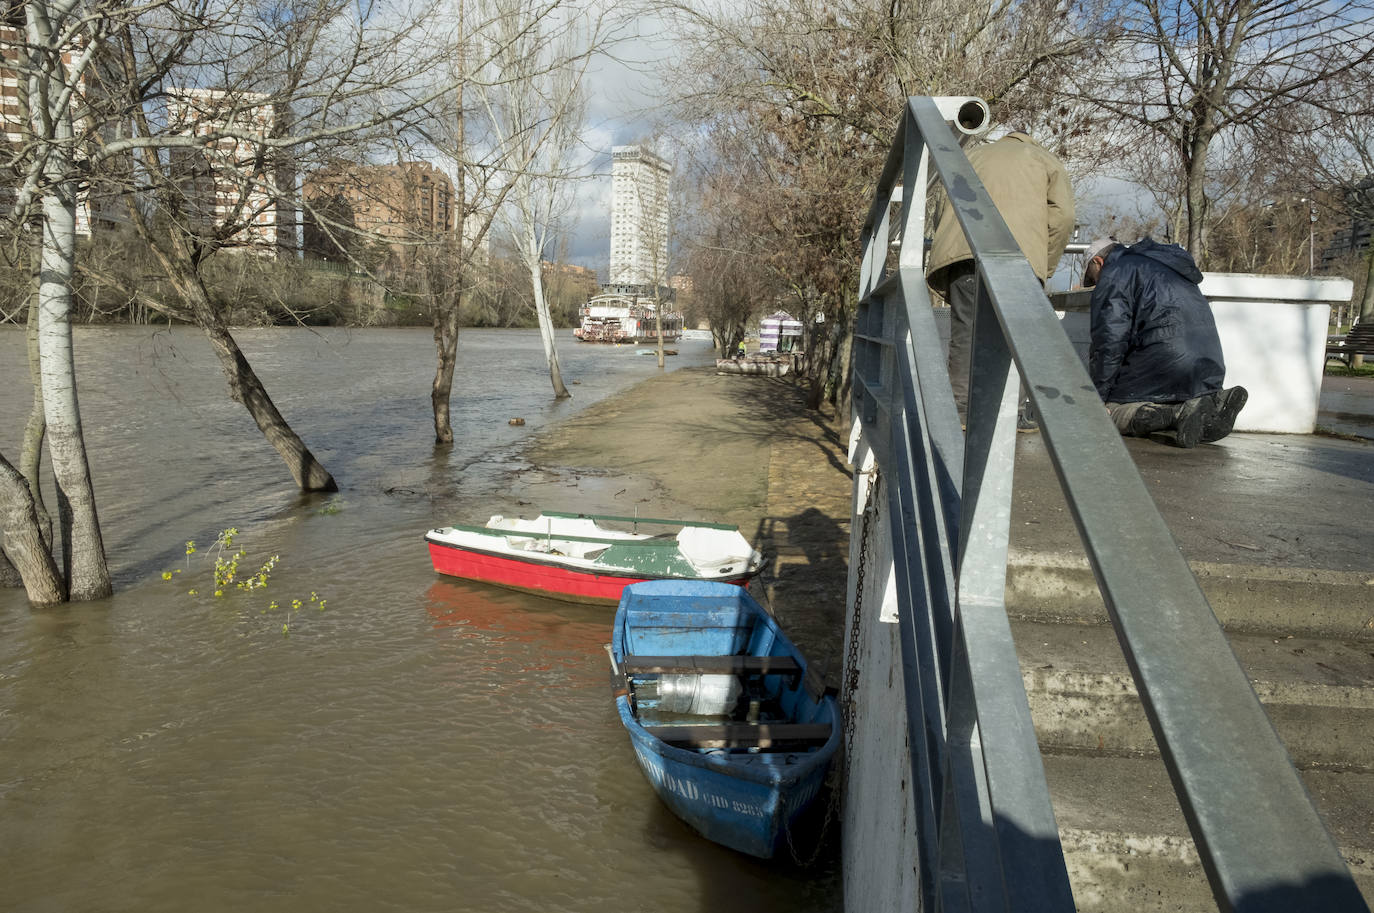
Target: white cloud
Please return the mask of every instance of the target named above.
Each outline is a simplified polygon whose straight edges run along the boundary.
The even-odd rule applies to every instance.
[[[597,269],[604,278],[609,258],[612,147],[652,139],[665,118],[664,104],[667,93],[663,81],[676,51],[665,20],[654,14],[623,17],[615,27],[615,40],[608,49],[593,60],[587,73],[588,117],[582,140],[587,150],[589,179],[578,188],[573,207],[574,236],[569,245],[569,259],[575,264]]]

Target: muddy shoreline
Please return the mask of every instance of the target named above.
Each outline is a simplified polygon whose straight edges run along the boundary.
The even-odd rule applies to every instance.
[[[835,682],[842,664],[841,646],[847,571],[852,477],[835,417],[806,409],[804,391],[788,379],[716,374],[713,368],[691,368],[653,377],[537,435],[523,453],[533,468],[521,475],[518,491],[522,507],[556,503],[596,513],[691,519],[737,524],[765,555],[765,567],[750,591],[774,613],[808,657]]]

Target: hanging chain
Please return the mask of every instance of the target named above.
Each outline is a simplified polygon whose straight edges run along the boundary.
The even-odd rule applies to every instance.
[[[877,517],[878,509],[877,495],[881,480],[876,467],[871,472],[871,479],[863,512],[854,604],[848,640],[845,673],[841,698],[845,744],[845,757],[842,782],[847,785],[852,753],[855,724],[863,609],[867,563],[869,558],[873,522]]]
[[[837,813],[842,796],[848,784],[853,745],[855,709],[859,670],[860,637],[862,628],[863,600],[867,563],[869,558],[872,526],[878,514],[877,495],[880,479],[876,465],[870,472],[870,482],[862,515],[855,595],[848,639],[846,663],[840,702],[844,748],[844,760],[836,783],[832,782],[825,816],[812,851],[806,859],[799,854],[793,840],[792,830],[785,820],[783,825],[792,859],[801,867],[810,867],[818,856]]]

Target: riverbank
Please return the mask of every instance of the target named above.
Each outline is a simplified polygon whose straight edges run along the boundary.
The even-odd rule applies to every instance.
[[[716,374],[713,368],[689,368],[651,378],[536,436],[525,455],[534,467],[520,474],[520,506],[569,505],[594,513],[698,519],[737,524],[765,555],[765,568],[750,590],[771,610],[810,659],[836,683],[841,669],[852,481],[841,434],[833,417],[806,409],[804,391],[787,379]]]

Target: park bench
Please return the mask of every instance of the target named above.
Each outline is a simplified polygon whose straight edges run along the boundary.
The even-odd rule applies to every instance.
[[[1325,353],[1327,360],[1337,359],[1347,365],[1351,365],[1352,355],[1374,356],[1374,321],[1361,321],[1354,324],[1345,335],[1328,337]]]

